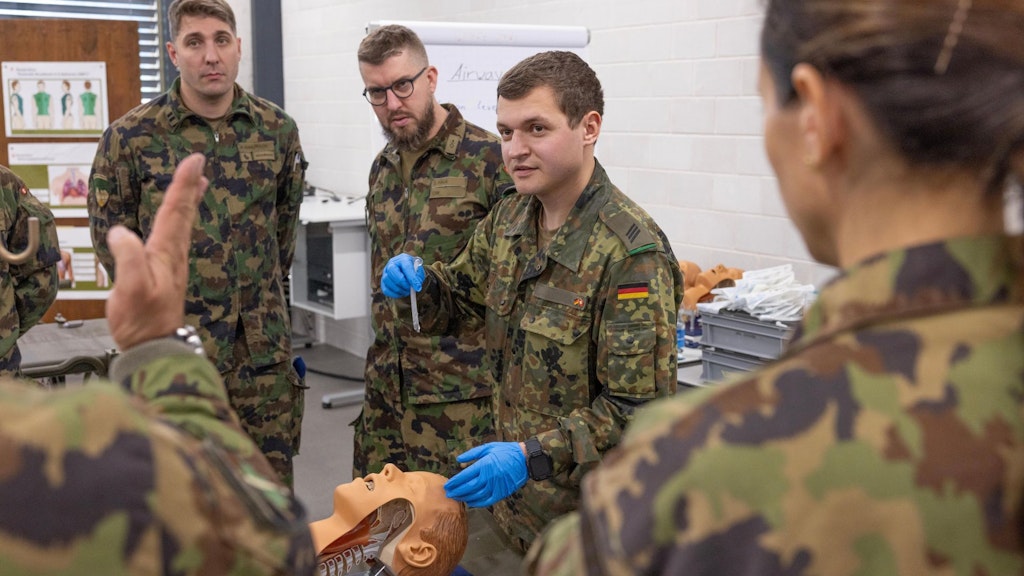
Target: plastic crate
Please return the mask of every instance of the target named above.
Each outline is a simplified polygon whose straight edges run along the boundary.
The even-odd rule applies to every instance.
[[[725,351],[705,348],[702,352],[702,379],[706,382],[714,382],[722,380],[734,374],[750,372],[758,369],[768,362],[759,358],[730,353]]]
[[[791,323],[781,323],[761,321],[743,312],[724,311],[720,313],[701,313],[701,320],[703,327],[702,345],[720,350],[726,350],[763,359],[776,359],[781,355],[791,337],[795,325]]]

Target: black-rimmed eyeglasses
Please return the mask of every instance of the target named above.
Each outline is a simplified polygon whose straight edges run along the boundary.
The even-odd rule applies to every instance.
[[[414,77],[400,79],[387,87],[381,88],[374,87],[370,88],[365,88],[362,94],[371,105],[378,106],[386,105],[387,100],[387,91],[391,90],[397,98],[402,99],[407,98],[413,94],[415,81],[426,71],[429,66],[424,66]]]

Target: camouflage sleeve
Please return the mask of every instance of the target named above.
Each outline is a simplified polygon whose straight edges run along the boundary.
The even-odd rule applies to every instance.
[[[492,210],[477,226],[463,251],[449,264],[439,261],[426,268],[422,292],[423,298],[418,298],[418,308],[422,331],[427,334],[453,334],[459,329],[460,320],[467,322],[480,322],[485,316],[485,294],[492,255],[490,239],[496,210]],[[407,299],[401,299],[400,306],[408,306]]]
[[[676,316],[682,289],[678,266],[661,251],[652,250],[627,257],[611,266],[601,281],[605,302],[594,321],[592,338],[597,346],[594,370],[601,390],[589,407],[573,411],[568,417],[560,418],[560,427],[537,435],[541,443],[554,460],[556,472],[570,470],[570,479],[576,483],[599,462],[605,452],[619,443],[625,426],[632,418],[636,408],[653,399],[674,395],[677,385],[676,340],[675,335]]]
[[[131,398],[115,387],[101,383],[55,392],[0,384],[0,443],[13,462],[0,477],[0,565],[12,574],[49,573],[47,561],[62,573],[111,573],[134,573],[141,566],[172,567],[174,573],[272,575],[314,573],[315,553],[303,508],[289,491],[280,485],[250,440],[240,437],[265,465],[257,468],[217,435],[193,436],[191,421],[209,420],[207,400],[224,400],[218,374],[208,361],[185,348],[164,357],[168,349],[137,355],[141,347],[124,354],[135,372],[124,375],[137,397]]]
[[[39,220],[40,241],[35,258],[10,268],[15,291],[15,305],[18,313],[20,325],[19,332],[23,334],[38,322],[56,299],[58,284],[56,265],[60,258],[56,227],[52,212],[22,185],[22,192],[18,194],[18,205],[13,227],[8,237],[8,247],[15,253],[20,252],[28,243],[28,221],[32,216]]]
[[[127,149],[119,132],[112,127],[108,127],[104,133],[95,156],[89,181],[89,190],[87,202],[92,242],[98,259],[113,280],[115,275],[114,261],[106,242],[107,232],[115,225],[120,224],[135,232],[141,236],[138,219],[137,207],[139,202],[140,188],[133,179],[132,160],[131,151]]]
[[[200,439],[215,438],[218,445],[230,447],[236,454],[247,458],[256,453],[255,446],[242,430],[235,411],[231,408],[223,382],[215,366],[205,358],[197,355],[185,344],[169,339],[149,342],[133,348],[116,358],[111,370],[111,378],[155,410],[165,419]]]
[[[278,178],[279,186],[277,198],[277,240],[280,253],[280,262],[282,275],[287,275],[290,270],[294,254],[296,233],[299,217],[300,206],[302,201],[305,172],[308,165],[302,150],[297,127],[293,128],[286,152],[285,168]]]

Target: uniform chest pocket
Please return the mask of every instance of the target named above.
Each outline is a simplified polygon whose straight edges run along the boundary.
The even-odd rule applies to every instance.
[[[430,193],[430,199],[461,198],[467,196],[468,180],[466,177],[444,177],[432,179]]]
[[[523,330],[553,341],[561,346],[570,346],[581,336],[589,331],[589,315],[581,311],[571,310],[561,306],[553,306],[530,304],[527,308],[520,325]]]
[[[657,341],[655,322],[609,322],[605,329],[605,346],[607,350],[606,368],[607,372],[606,384],[610,394],[616,396],[640,399],[652,399],[656,396],[655,374],[656,366],[654,352]]]

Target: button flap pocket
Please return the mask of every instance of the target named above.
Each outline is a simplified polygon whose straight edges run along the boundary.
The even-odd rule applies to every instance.
[[[606,344],[611,354],[623,356],[629,356],[651,352],[655,347],[657,339],[656,330],[654,322],[644,321],[646,322],[627,322],[609,323],[606,327]]]

